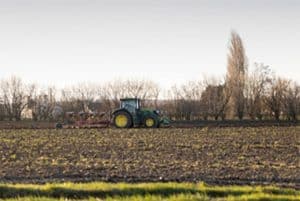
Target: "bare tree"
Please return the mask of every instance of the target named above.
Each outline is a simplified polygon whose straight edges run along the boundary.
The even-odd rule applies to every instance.
[[[32,112],[32,118],[35,120],[47,120],[52,119],[52,112],[54,107],[56,103],[56,92],[55,87],[48,87],[48,89],[44,90],[39,90],[41,91],[36,90],[35,94],[33,94],[31,99],[29,100],[28,107]]]
[[[13,76],[12,77],[6,80],[2,80],[1,83],[0,87],[4,109],[7,115],[10,120],[17,120],[17,121],[21,120],[21,115],[23,111],[27,106],[30,99],[35,89],[35,85],[28,85],[24,84],[20,78]]]
[[[80,108],[81,111],[87,112],[92,109],[91,108],[96,99],[97,99],[96,86],[90,83],[81,83],[76,86],[72,87],[71,91],[73,96],[73,101],[75,101]],[[95,107],[94,109],[96,109]]]
[[[218,83],[214,83],[216,84],[207,84],[207,85],[201,96],[201,104],[202,112],[204,119],[208,119],[210,116],[217,120],[221,117],[223,119],[225,119],[225,114],[227,106],[230,96],[226,92],[226,88],[224,84]]]
[[[169,98],[170,96],[173,103],[173,113],[175,118],[178,119],[190,120],[193,119],[199,119],[201,111],[199,105],[200,107],[201,94],[203,90],[203,86],[201,82],[195,81],[190,81],[186,83],[179,86],[174,85],[169,92]]]
[[[93,84],[89,83],[81,83],[77,85],[67,88],[61,90],[61,105],[64,111],[83,112],[87,112],[91,110],[92,109],[98,109],[94,107],[96,107],[95,101],[99,98],[97,92],[97,86]]]
[[[118,79],[107,83],[102,86],[98,91],[98,93],[102,102],[104,103],[107,111],[110,111],[119,106],[119,102],[120,98],[124,98],[126,90],[125,91],[125,86],[122,80]]]
[[[284,109],[283,109],[286,116],[288,120],[297,120],[297,117],[300,106],[299,102],[300,96],[300,86],[297,85],[297,83],[293,83],[288,87],[287,91],[284,95],[283,105]]]
[[[154,82],[149,80],[144,80],[132,79],[130,80],[115,80],[104,85],[103,87],[99,88],[98,93],[102,102],[105,103],[107,110],[111,110],[119,106],[119,100],[122,98],[131,97],[135,97],[143,99],[141,100],[146,100],[145,104],[151,105],[153,101],[154,105],[157,105],[157,101],[160,93],[160,89],[158,85]]]
[[[138,97],[142,99],[157,99],[159,95],[160,90],[158,85],[152,81],[148,80],[140,80],[136,79],[134,80],[130,79],[132,80],[127,80],[123,82],[123,83],[125,87],[125,96],[134,97]]]
[[[246,110],[248,114],[251,119],[256,119],[262,120],[263,116],[264,105],[263,98],[265,94],[267,84],[271,82],[271,72],[270,68],[262,63],[258,64],[259,63],[255,63],[255,69],[248,75],[246,83],[246,105],[247,110]]]
[[[266,94],[264,98],[264,101],[272,117],[273,116],[276,120],[280,120],[280,117],[283,111],[284,97],[288,96],[287,95],[288,90],[290,82],[290,81],[285,79],[279,78],[274,77],[270,83],[267,89]]]
[[[231,36],[229,51],[229,53],[227,58],[228,62],[227,67],[227,73],[226,82],[227,90],[231,95],[229,102],[229,116],[232,118],[236,116],[240,119],[242,119],[244,115],[245,103],[244,91],[245,87],[245,80],[247,72],[247,60],[243,43],[241,38],[236,32],[232,31]]]

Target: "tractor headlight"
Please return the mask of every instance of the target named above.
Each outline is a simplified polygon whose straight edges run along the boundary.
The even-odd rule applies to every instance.
[[[155,110],[154,112],[159,115],[160,115],[160,110]]]

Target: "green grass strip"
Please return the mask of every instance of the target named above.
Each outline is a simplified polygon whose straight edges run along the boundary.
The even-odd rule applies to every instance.
[[[247,200],[260,201],[276,200],[280,201],[291,200],[300,200],[300,191],[293,189],[285,188],[281,188],[273,186],[210,186],[203,183],[193,184],[195,183],[140,183],[136,184],[92,182],[90,183],[54,183],[42,185],[24,184],[0,184],[0,200],[26,200],[30,201],[41,200],[49,201],[64,200],[117,200],[121,201],[134,200],[186,200]]]

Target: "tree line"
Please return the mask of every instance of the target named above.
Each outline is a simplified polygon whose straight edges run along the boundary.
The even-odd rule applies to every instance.
[[[300,85],[296,82],[279,76],[274,73],[270,67],[261,63],[255,63],[251,69],[248,69],[248,63],[241,37],[236,32],[232,32],[230,39],[227,67],[227,73],[223,78],[219,79],[212,77],[205,77],[201,80],[189,81],[184,84],[172,86],[170,89],[161,89],[155,81],[149,80],[130,79],[126,80],[115,80],[102,85],[89,83],[83,83],[59,90],[54,87],[49,87],[44,89],[35,84],[25,84],[21,78],[14,76],[0,81],[0,120],[15,120],[17,121],[28,118],[38,121],[42,121],[55,120],[63,117],[65,113],[70,111],[77,112],[105,112],[109,114],[116,108],[119,107],[119,99],[126,97],[137,97],[142,99],[144,107],[151,107],[160,109],[165,115],[175,120],[214,120],[237,119],[241,120],[245,119],[260,120],[272,119],[297,120],[300,116]]]

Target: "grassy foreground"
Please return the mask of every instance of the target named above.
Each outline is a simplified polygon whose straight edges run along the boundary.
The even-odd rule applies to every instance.
[[[44,200],[45,201],[68,200],[105,200],[136,201],[143,200],[152,201],[167,200],[171,201],[196,200],[229,200],[233,201],[252,200],[252,201],[261,200],[265,201],[272,200],[282,201],[295,200],[300,200],[300,191],[293,189],[282,188],[271,186],[210,186],[203,183],[193,184],[195,183],[141,183],[137,184],[93,182],[91,183],[63,183],[39,185],[27,184],[0,184],[0,200],[11,201],[21,200],[30,201]]]

